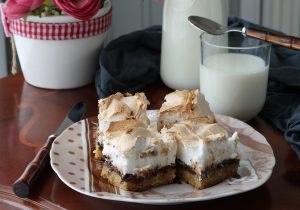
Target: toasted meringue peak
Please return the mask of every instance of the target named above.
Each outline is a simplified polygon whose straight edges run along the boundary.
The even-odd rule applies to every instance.
[[[166,95],[165,97],[165,101],[162,105],[160,112],[168,111],[168,110],[187,111],[191,111],[195,108],[199,108],[195,106],[197,103],[198,90],[193,90],[189,91],[187,90],[183,90],[181,91],[177,90],[173,92]]]
[[[134,119],[129,119],[127,120],[111,122],[110,122],[108,126],[104,132],[106,138],[111,138],[122,135],[123,134],[131,134],[135,132],[145,130],[145,132],[140,135],[147,135],[146,129],[148,128],[145,125],[145,124],[138,120]],[[139,128],[141,129],[138,129]]]
[[[212,123],[215,121],[214,116],[210,110],[208,104],[205,100],[204,96],[199,94],[199,90],[183,90],[181,91],[177,90],[165,96],[165,101],[160,109],[159,113],[158,126],[158,130],[165,126],[168,128],[170,128],[176,123],[186,120],[192,120],[205,123]]]
[[[138,144],[142,143],[138,141],[148,142],[148,146],[147,149],[154,147],[159,144],[169,143],[175,141],[172,135],[168,131],[164,131],[161,133],[151,127],[147,127],[144,123],[134,119],[127,120],[115,122],[111,122],[108,127],[106,131],[104,132],[105,136],[104,141],[107,144],[114,144],[120,152],[128,152],[132,150]],[[141,151],[144,152],[146,151]]]
[[[190,121],[184,121],[174,125],[169,131],[175,134],[177,140],[182,141],[187,144],[198,144],[200,140],[204,143],[211,141],[222,140],[226,140],[228,137],[228,133],[223,127],[216,123],[209,124]]]
[[[104,99],[100,99],[98,102],[99,106],[99,111],[98,118],[99,122],[104,121],[117,121],[129,119],[137,119],[141,121],[146,124],[149,124],[149,120],[146,114],[147,104],[148,106],[149,102],[146,97],[144,93],[137,93],[134,95],[128,94],[128,93],[124,95],[120,93],[116,93],[116,94],[110,96]]]
[[[196,115],[213,115],[210,109],[208,104],[205,99],[204,95],[200,94],[198,89],[194,89],[196,90],[180,90],[182,91],[177,90],[173,92],[166,95],[165,97],[165,101],[162,105],[160,112],[170,111],[175,110],[182,112],[190,112]]]

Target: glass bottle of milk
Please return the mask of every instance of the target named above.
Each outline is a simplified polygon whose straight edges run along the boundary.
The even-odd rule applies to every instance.
[[[162,46],[161,57],[161,77],[164,83],[169,87],[173,89],[190,89],[199,88],[199,77],[200,51],[200,42],[199,38],[201,31],[193,27],[188,21],[188,17],[191,15],[196,15],[209,18],[223,25],[227,25],[228,11],[228,0],[165,0],[163,14]]]

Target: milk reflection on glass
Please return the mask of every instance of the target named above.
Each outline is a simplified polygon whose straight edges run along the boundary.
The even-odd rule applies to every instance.
[[[246,121],[257,115],[263,107],[266,97],[270,50],[270,44],[244,37],[236,32],[232,32],[221,36],[215,36],[204,34],[201,37],[202,51],[202,56],[200,68],[200,91],[204,94],[206,99],[209,103],[212,110],[215,113],[227,115]]]

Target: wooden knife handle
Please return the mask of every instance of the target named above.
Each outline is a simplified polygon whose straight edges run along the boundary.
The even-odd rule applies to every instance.
[[[22,198],[24,198],[28,197],[31,191],[31,189],[38,176],[43,169],[48,162],[49,164],[49,153],[53,142],[56,137],[57,136],[52,135],[50,136],[49,136],[45,144],[44,145],[39,151],[34,158],[26,167],[24,171],[20,177],[14,182],[13,186],[13,190],[16,195]]]
[[[248,28],[247,28],[245,32],[245,34],[246,36],[255,38],[269,42],[283,46],[293,49],[300,50],[300,39],[296,37],[286,35],[279,33],[272,32],[260,29]]]

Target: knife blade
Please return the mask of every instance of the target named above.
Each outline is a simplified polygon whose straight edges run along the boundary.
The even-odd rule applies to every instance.
[[[64,130],[72,124],[80,120],[84,117],[86,110],[86,106],[83,102],[79,102],[72,107],[58,128],[53,134],[49,136],[45,144],[44,145],[35,156],[33,160],[27,165],[24,171],[20,177],[14,182],[13,187],[14,192],[18,197],[25,198],[29,196],[31,192],[33,186],[38,176],[45,167],[49,161],[49,154],[52,144],[56,137],[60,135]]]

